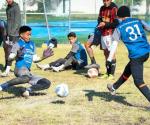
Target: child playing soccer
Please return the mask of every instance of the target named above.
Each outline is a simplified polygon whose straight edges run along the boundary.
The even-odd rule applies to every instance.
[[[22,94],[25,97],[29,97],[30,93],[31,93],[34,91],[42,90],[47,89],[49,88],[51,83],[48,79],[37,76],[31,74],[30,69],[33,61],[37,61],[42,60],[50,56],[51,56],[52,51],[50,51],[50,49],[43,52],[43,57],[41,58],[37,57],[37,55],[35,55],[35,43],[30,40],[31,34],[31,28],[27,26],[22,26],[21,28],[20,26],[19,32],[20,38],[18,42],[13,45],[11,52],[9,56],[9,60],[17,59],[16,60],[16,61],[14,73],[16,77],[17,78],[15,78],[4,83],[0,85],[0,91],[4,91],[8,89],[10,87],[15,85],[27,83],[31,84],[31,87],[25,89]]]
[[[135,18],[131,18],[130,15],[130,9],[126,6],[121,6],[118,11],[117,14],[118,17],[120,21],[120,23],[115,30],[113,34],[113,42],[109,56],[107,60],[107,64],[108,68],[110,66],[112,62],[112,58],[115,52],[119,41],[122,40],[125,45],[126,46],[129,53],[129,58],[130,60],[126,66],[123,73],[117,81],[113,84],[108,84],[107,87],[111,94],[115,94],[115,90],[116,90],[132,75],[134,82],[135,85],[146,98],[150,103],[150,91],[143,79],[143,65],[145,61],[149,59],[150,46],[147,40],[144,30],[145,29],[148,31],[150,31],[150,27],[143,21]]]

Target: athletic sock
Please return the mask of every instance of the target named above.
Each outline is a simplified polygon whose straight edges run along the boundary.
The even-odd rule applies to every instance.
[[[96,64],[96,61],[94,57],[95,56],[91,57],[90,56],[91,62],[91,64]]]
[[[135,84],[141,92],[146,98],[150,103],[150,91],[146,84],[144,83],[139,86]]]
[[[110,74],[113,75],[114,75],[116,67],[116,59],[115,59],[113,60],[112,61],[112,66],[111,64]]]
[[[124,75],[120,75],[122,76],[113,84],[114,89],[118,89],[129,77]]]
[[[5,71],[7,75],[8,73],[9,75],[10,69],[12,67],[8,66],[7,66]]]

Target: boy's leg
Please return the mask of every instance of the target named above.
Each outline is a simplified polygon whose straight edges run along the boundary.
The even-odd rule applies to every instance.
[[[43,64],[39,64],[37,63],[36,65],[37,67],[43,70],[49,70],[53,68],[51,67],[57,67],[63,64],[64,64],[65,60],[66,59],[61,58],[57,60],[48,64],[42,65]]]
[[[57,67],[65,63],[66,59],[60,58],[61,59],[57,59],[56,61],[49,63],[50,68],[52,66]]]
[[[24,97],[28,98],[30,94],[34,91],[38,91],[42,90],[47,89],[50,87],[51,83],[48,79],[39,77],[40,76],[32,76],[31,81],[30,79],[29,84],[33,85],[32,86],[26,89],[22,94]]]
[[[131,70],[134,81],[134,82],[136,86],[146,98],[150,103],[150,91],[146,84],[145,83],[143,79],[143,63],[148,59],[149,55],[147,55],[149,54],[145,55],[139,58],[135,59],[134,58],[131,62]]]
[[[8,87],[20,84],[28,83],[31,78],[32,75],[31,75],[29,70],[25,67],[23,67],[19,69],[15,68],[14,72],[16,76],[17,77],[13,79],[0,85],[2,89],[3,90],[8,88]]]
[[[48,79],[44,78],[43,78],[39,80],[38,79],[37,83],[28,88],[27,89],[27,90],[32,91],[38,91],[42,90],[47,89],[50,87],[51,83]]]
[[[96,61],[94,55],[92,47],[91,49],[92,43],[93,42],[89,42],[87,41],[84,45],[90,58],[91,62],[91,64],[96,64]]]
[[[5,43],[4,42],[3,48],[4,46],[5,58],[5,71],[0,75],[3,77],[7,77],[9,74],[12,63],[12,61],[8,61],[8,59],[12,46]]]
[[[107,87],[111,93],[112,93],[122,85],[130,76],[131,75],[130,62],[126,65],[126,66],[123,73],[120,77],[113,85],[109,84],[108,83]]]
[[[20,84],[28,83],[30,79],[30,77],[26,75],[26,76],[17,77],[4,83],[0,85],[1,89],[1,90],[5,90],[12,86]]]

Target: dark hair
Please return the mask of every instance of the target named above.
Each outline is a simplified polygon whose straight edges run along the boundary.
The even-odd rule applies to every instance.
[[[29,31],[33,30],[28,26],[21,26],[19,30],[19,34]]]
[[[121,6],[118,10],[117,15],[119,17],[130,17],[130,11],[129,7],[125,6]]]
[[[76,37],[76,34],[74,32],[70,32],[67,36],[68,38],[71,37]]]

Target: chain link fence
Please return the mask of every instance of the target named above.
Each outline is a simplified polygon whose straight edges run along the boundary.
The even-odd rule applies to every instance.
[[[32,27],[32,38],[38,43],[40,43],[44,41],[53,37],[57,38],[59,42],[63,43],[67,43],[67,37],[66,37],[69,32],[72,31],[76,32],[79,38],[79,39],[84,40],[83,41],[87,39],[87,35],[93,31],[97,23],[97,19],[100,7],[103,5],[102,1],[98,0],[13,0],[16,1],[19,5],[21,10],[22,20],[22,24],[24,24],[28,25]],[[118,7],[122,5],[126,5],[130,6],[132,12],[132,16],[140,18],[146,20],[148,23],[150,20],[149,16],[150,14],[150,1],[148,0],[114,0]],[[5,10],[7,5],[5,0],[2,0],[0,4],[0,19],[6,20],[6,15]]]

